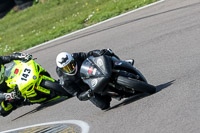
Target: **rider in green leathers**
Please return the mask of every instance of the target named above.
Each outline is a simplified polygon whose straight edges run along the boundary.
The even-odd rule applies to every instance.
[[[4,66],[5,64],[10,62],[14,60],[20,60],[27,61],[32,58],[32,56],[28,54],[22,53],[14,53],[8,56],[0,56],[0,97],[5,97],[5,100],[0,100],[0,115],[2,116],[6,116],[12,112],[12,110],[16,109],[18,105],[14,102],[9,102],[11,101],[16,98],[17,98],[16,94],[14,93],[9,93],[8,90],[10,89],[5,82],[4,75],[5,70],[5,66]],[[22,103],[21,101],[20,103]]]

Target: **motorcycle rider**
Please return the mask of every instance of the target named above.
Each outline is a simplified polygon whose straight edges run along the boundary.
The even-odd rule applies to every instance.
[[[80,101],[84,101],[89,100],[98,107],[102,110],[108,109],[110,106],[111,98],[108,96],[103,96],[99,94],[92,92],[90,88],[87,84],[83,82],[80,76],[80,68],[82,63],[87,57],[91,56],[95,56],[95,57],[103,55],[114,56],[117,58],[118,58],[112,51],[111,49],[103,49],[101,50],[94,50],[87,53],[82,52],[69,54],[70,53],[64,52],[62,52],[57,55],[56,60],[57,65],[56,70],[57,73],[59,77],[60,83],[67,92],[74,96],[78,96],[77,97]]]
[[[12,103],[8,101],[11,101],[16,98],[17,98],[16,94],[14,93],[8,93],[6,92],[10,89],[5,82],[4,71],[5,73],[5,67],[4,65],[14,60],[20,60],[27,61],[31,59],[32,57],[33,56],[28,54],[22,53],[14,53],[8,56],[0,56],[0,97],[5,97],[5,100],[0,100],[0,115],[4,117],[5,116],[6,116],[11,113],[15,108],[16,110],[16,106],[14,102]]]

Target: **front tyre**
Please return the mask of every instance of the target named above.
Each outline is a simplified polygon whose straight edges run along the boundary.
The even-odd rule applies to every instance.
[[[42,79],[41,84],[40,82],[40,86],[50,90],[52,90],[57,94],[60,96],[65,96],[72,97],[68,92],[64,90],[64,89],[59,83],[55,81],[56,82],[53,82],[49,80]]]
[[[117,81],[118,84],[121,85],[122,85],[128,88],[132,88],[136,91],[141,92],[145,92],[151,94],[155,93],[156,91],[156,87],[147,83],[145,83],[145,82],[134,79],[128,77],[122,76],[118,76]]]

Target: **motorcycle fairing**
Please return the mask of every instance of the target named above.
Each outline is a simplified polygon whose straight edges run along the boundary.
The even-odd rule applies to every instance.
[[[31,60],[27,62],[23,62],[18,60],[14,60],[6,67],[5,74],[5,82],[6,82],[8,87],[11,88],[9,91],[13,90],[17,87],[19,91],[23,97],[29,99],[31,103],[41,102],[46,100],[46,98],[42,98],[38,96],[38,99],[36,99],[38,94],[37,94],[36,90],[37,90],[44,93],[50,94],[50,91],[40,86],[39,85],[42,79],[42,78],[50,80],[54,81],[54,80],[50,78],[43,75],[42,77],[39,74],[45,70],[33,60]]]
[[[85,83],[89,85],[90,88],[96,92],[97,92],[101,93],[102,91],[109,81],[110,77],[111,77],[112,65],[109,57],[104,55],[104,56],[95,57],[91,56],[86,59],[82,64],[80,71],[80,72],[81,77]]]

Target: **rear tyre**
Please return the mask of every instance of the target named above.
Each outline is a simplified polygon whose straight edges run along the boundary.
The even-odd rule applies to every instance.
[[[117,79],[117,83],[121,85],[126,86],[128,88],[132,88],[136,91],[141,92],[145,92],[151,94],[155,93],[156,91],[156,87],[147,83],[145,83],[145,82],[130,78],[129,77],[119,76]]]
[[[42,79],[41,84],[40,82],[40,86],[41,86],[45,88],[52,90],[57,94],[60,96],[64,96],[73,97],[66,91],[65,90],[59,83],[55,81],[56,82],[53,82],[49,80]]]

